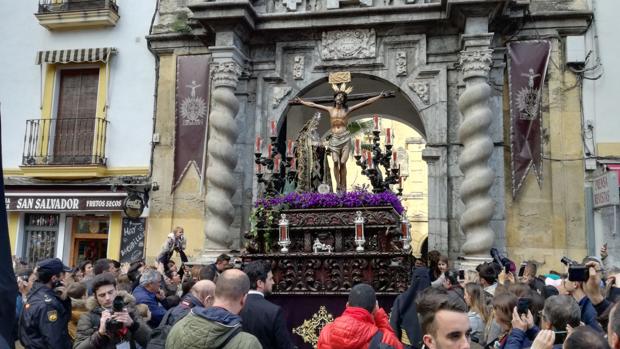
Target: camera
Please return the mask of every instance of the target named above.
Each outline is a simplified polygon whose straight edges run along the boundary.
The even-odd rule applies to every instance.
[[[568,266],[568,280],[573,281],[584,282],[588,280],[589,276],[589,271],[587,267],[574,261],[569,258],[564,256],[561,260],[562,263]]]
[[[529,298],[520,298],[518,299],[517,308],[517,313],[520,315],[527,315],[530,303],[531,302]]]
[[[123,328],[124,327],[123,323],[118,321],[115,319],[108,319],[106,322],[106,331],[111,332],[115,332]],[[112,311],[112,315],[113,314],[117,312],[123,312],[123,311],[125,304],[122,296],[116,296],[113,301]]]
[[[493,258],[495,263],[504,268],[504,270],[506,274],[510,273],[510,270],[512,262],[509,259],[505,257],[501,257],[498,250],[495,248],[491,248],[490,253],[491,257]]]
[[[518,273],[518,277],[522,277],[524,276],[525,270],[527,263],[523,262],[525,263],[521,263]]]

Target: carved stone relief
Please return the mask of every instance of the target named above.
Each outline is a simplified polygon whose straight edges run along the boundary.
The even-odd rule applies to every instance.
[[[405,51],[397,51],[396,54],[396,70],[397,76],[406,76],[407,74],[407,52]]]
[[[376,56],[376,37],[374,29],[358,29],[354,30],[339,30],[327,32],[323,32],[322,37],[321,54],[321,58],[325,60],[350,59],[363,58],[372,58]]]
[[[280,104],[285,97],[291,92],[292,88],[287,86],[278,86],[276,87],[275,87],[273,92],[271,104],[272,109],[276,109]]]
[[[304,77],[304,56],[299,55],[294,57],[293,72],[293,78],[296,80],[302,80]]]
[[[345,2],[350,5],[351,1],[349,0],[326,0],[326,5],[327,9],[336,9],[340,8],[340,4],[341,2]],[[362,6],[367,7],[372,7],[373,5],[373,0],[355,0],[357,1],[353,1],[353,3],[357,3]]]
[[[430,87],[428,82],[423,82],[415,81],[417,82],[413,82],[409,83],[409,87],[413,90],[423,103],[427,105],[430,103]]]
[[[491,68],[492,64],[492,56],[493,50],[489,49],[481,49],[477,50],[466,50],[462,51],[460,56],[459,63],[465,76],[467,77],[473,74],[488,74]]]
[[[289,11],[295,11],[297,10],[297,6],[301,4],[302,2],[302,0],[283,0],[283,6]]]

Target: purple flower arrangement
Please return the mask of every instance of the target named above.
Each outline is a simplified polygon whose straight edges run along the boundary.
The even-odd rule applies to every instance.
[[[381,193],[372,193],[362,190],[356,190],[351,192],[341,193],[329,193],[323,194],[312,192],[299,193],[295,192],[282,196],[257,200],[255,203],[256,208],[262,207],[266,210],[270,210],[320,208],[350,208],[365,207],[392,206],[400,215],[404,210],[402,204],[398,196],[390,191],[386,191]]]

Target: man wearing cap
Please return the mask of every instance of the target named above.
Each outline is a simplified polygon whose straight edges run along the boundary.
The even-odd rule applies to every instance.
[[[38,264],[37,279],[29,294],[20,319],[19,338],[23,346],[28,349],[43,348],[49,348],[58,349],[71,348],[71,342],[68,332],[68,323],[71,317],[71,300],[68,298],[64,300],[58,296],[55,290],[64,286],[62,282],[65,273],[72,270],[65,266],[59,258],[45,259]]]

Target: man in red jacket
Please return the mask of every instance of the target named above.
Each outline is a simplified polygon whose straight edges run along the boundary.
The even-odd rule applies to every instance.
[[[321,331],[318,343],[318,349],[403,349],[402,343],[398,340],[390,326],[388,318],[384,310],[378,306],[374,289],[369,284],[358,284],[351,289],[346,308],[342,315],[333,322],[325,326]]]

